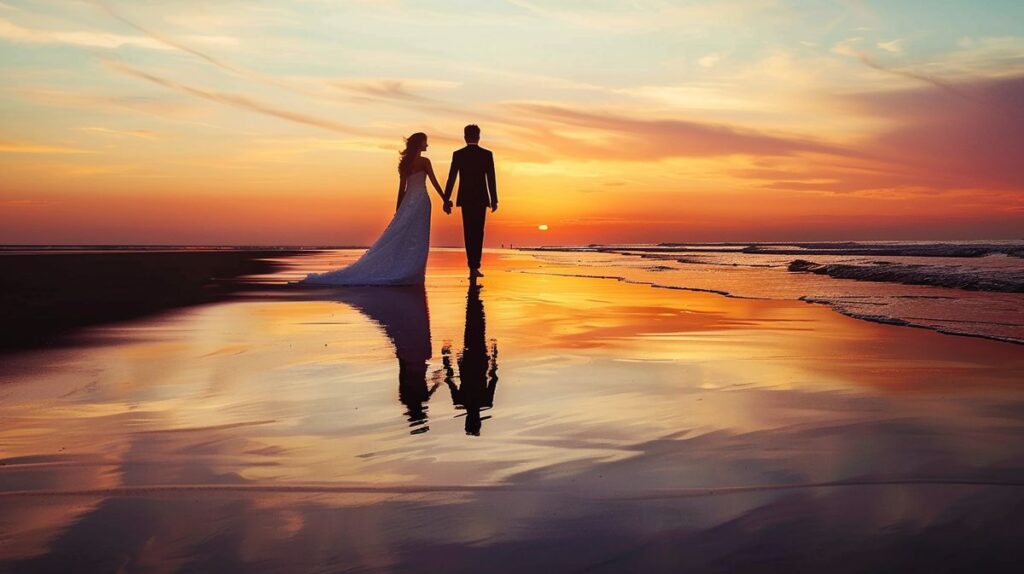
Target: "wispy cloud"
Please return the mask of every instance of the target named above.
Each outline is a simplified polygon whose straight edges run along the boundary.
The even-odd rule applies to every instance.
[[[39,208],[51,206],[56,203],[52,200],[36,199],[0,199],[0,206],[11,209],[24,208]]]
[[[299,124],[341,133],[357,135],[370,135],[369,131],[329,119],[302,113],[270,105],[245,95],[218,91],[194,86],[153,74],[120,62],[107,61],[108,67],[123,74],[145,80],[153,84],[209,101]]]
[[[972,77],[1003,77],[1024,74],[1024,36],[998,36],[996,37],[964,37],[957,42],[957,50],[945,55],[935,63],[936,67],[951,74],[968,75]]]
[[[132,46],[166,51],[169,47],[147,36],[136,36],[99,32],[75,31],[48,31],[22,27],[6,19],[0,18],[0,38],[10,41],[28,43],[51,43],[66,44],[94,48],[117,48],[125,46]]]
[[[878,42],[876,45],[878,48],[891,53],[899,53],[903,52],[903,45],[904,41],[901,39],[896,39],[891,41],[883,42]]]
[[[958,93],[956,89],[951,83],[930,74],[884,65],[860,47],[863,42],[863,38],[855,37],[846,39],[836,44],[832,49],[834,53],[855,58],[869,68],[892,75],[929,84],[952,93]],[[891,52],[899,50],[886,49]]]
[[[92,0],[111,18],[142,33],[148,38],[165,48],[178,50],[200,59],[231,76],[274,87],[302,96],[318,99],[330,98],[330,90],[338,90],[365,101],[380,101],[410,105],[436,103],[421,93],[459,86],[458,82],[435,80],[383,78],[320,78],[299,80],[274,76],[255,71],[229,62],[138,22],[122,13],[103,0]]]
[[[71,154],[88,153],[88,150],[60,145],[53,145],[6,141],[0,141],[0,153],[21,154]]]
[[[608,137],[602,143],[584,135],[578,138],[562,137],[550,129],[546,136],[568,146],[558,148],[560,153],[570,153],[574,150],[583,154],[599,152],[602,157],[615,157],[623,159],[656,159],[672,157],[708,157],[746,154],[771,156],[804,153],[845,154],[849,152],[832,145],[797,136],[770,134],[728,125],[675,119],[639,119],[616,113],[589,111],[548,103],[512,103],[509,107],[522,113],[554,123],[602,132]]]
[[[862,112],[889,119],[895,126],[873,138],[868,144],[879,157],[890,157],[895,171],[940,187],[965,187],[986,186],[992,188],[1024,190],[1024,171],[1020,167],[1020,150],[1024,148],[1024,109],[1019,105],[1024,99],[1024,75],[1014,77],[958,83],[952,86],[928,86],[917,89],[862,94],[852,97]]]
[[[461,82],[436,80],[385,78],[352,78],[350,79],[331,79],[323,81],[330,87],[355,96],[389,100],[421,102],[431,100],[422,93],[430,91],[449,90],[460,86]]]
[[[717,53],[713,53],[701,57],[698,61],[698,65],[704,68],[713,68],[720,62],[722,58],[721,54]]]
[[[860,53],[857,57],[863,63],[870,68],[893,75],[927,83],[944,90],[959,95],[963,95],[954,85],[946,81],[930,75],[908,70],[894,68],[882,65],[873,58],[864,53]]]
[[[193,55],[221,69],[237,74],[243,74],[243,71],[205,52],[189,46],[141,25],[117,12],[106,2],[102,0],[94,0],[92,1],[111,17],[120,22],[142,33],[152,43],[166,49],[177,49]]]
[[[724,22],[744,20],[761,16],[770,11],[781,13],[778,3],[771,0],[722,0],[717,2],[680,4],[653,0],[638,0],[627,3],[606,3],[587,2],[568,7],[559,7],[550,2],[541,2],[529,0],[506,0],[511,4],[535,16],[580,28],[600,30],[606,33],[623,33],[673,28],[680,34],[699,33],[700,25],[712,25]]]
[[[118,137],[128,137],[146,139],[159,139],[161,136],[152,130],[140,129],[117,129],[94,126],[77,128],[81,131],[95,133],[107,136]]]
[[[1019,194],[1024,188],[1024,172],[1019,167],[1019,150],[1024,148],[1024,114],[1017,103],[1024,98],[1024,79],[1024,75],[1014,78],[957,83],[957,92],[967,96],[954,95],[942,88],[930,85],[846,96],[854,105],[852,112],[868,121],[883,119],[888,128],[850,145],[860,153],[850,158],[817,158],[812,163],[796,158],[782,158],[740,170],[735,175],[740,179],[760,183],[759,187],[771,190],[851,195],[892,199],[941,194],[945,196],[966,191],[974,193],[981,189],[993,197],[1002,192]]]
[[[50,87],[17,87],[9,91],[18,98],[33,105],[64,108],[72,108],[121,116],[128,112],[144,117],[153,117],[170,118],[180,121],[192,119],[201,113],[201,108],[185,101],[183,97],[176,95],[166,97],[146,95],[120,95],[101,93],[92,93],[80,90],[54,88]]]

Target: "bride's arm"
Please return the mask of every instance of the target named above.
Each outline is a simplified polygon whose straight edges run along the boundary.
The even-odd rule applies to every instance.
[[[427,158],[423,158],[426,163],[426,171],[432,184],[442,200],[445,200],[445,196],[443,191],[437,180],[433,170],[431,162]]]
[[[401,173],[397,197],[396,210],[397,211],[401,204],[404,198],[406,187],[406,176]]]

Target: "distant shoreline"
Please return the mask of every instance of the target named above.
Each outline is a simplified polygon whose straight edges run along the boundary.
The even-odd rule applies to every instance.
[[[889,239],[855,240],[844,239],[809,241],[694,241],[690,242],[672,241],[628,243],[546,244],[519,244],[506,242],[484,247],[490,249],[503,249],[527,251],[618,250],[685,251],[697,251],[699,247],[725,247],[746,248],[764,253],[767,247],[779,247],[817,250],[829,248],[848,250],[858,246],[870,249],[882,246],[959,246],[986,247],[998,252],[1014,244],[1024,250],[1024,238],[989,239],[917,239],[913,240]],[[370,245],[258,245],[174,244],[0,244],[0,255],[13,252],[86,252],[90,251],[111,252],[138,251],[142,252],[179,251],[274,251],[297,252],[367,249]],[[462,248],[461,244],[448,245],[432,245],[432,248],[453,249]]]
[[[365,249],[369,246],[229,246],[207,245],[25,245],[11,244],[9,245],[0,245],[0,254],[23,252],[40,253],[46,253],[66,251],[71,252],[206,252],[238,252],[251,251],[274,252],[310,252],[339,249]]]

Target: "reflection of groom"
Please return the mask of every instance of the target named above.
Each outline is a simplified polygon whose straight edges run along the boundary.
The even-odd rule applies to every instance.
[[[492,408],[498,379],[497,370],[497,344],[493,340],[489,350],[486,341],[486,324],[483,303],[480,297],[480,285],[471,284],[467,294],[466,314],[464,333],[464,348],[458,357],[460,385],[455,387],[450,366],[445,380],[456,408],[465,409],[465,430],[468,435],[480,436],[482,422],[490,416],[481,416],[481,412]],[[442,350],[443,356],[451,350]]]
[[[493,212],[497,210],[498,202],[493,156],[492,152],[479,146],[480,128],[475,125],[469,125],[464,128],[464,135],[467,146],[454,152],[445,191],[445,212],[451,214],[450,200],[456,177],[459,176],[459,188],[456,203],[462,210],[465,247],[471,280],[484,275],[479,271],[487,207]]]

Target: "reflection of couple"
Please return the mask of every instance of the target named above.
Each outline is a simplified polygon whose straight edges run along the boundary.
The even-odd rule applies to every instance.
[[[429,244],[431,209],[426,183],[428,177],[444,203],[444,212],[450,214],[452,207],[451,197],[455,181],[460,180],[456,204],[461,208],[467,261],[471,280],[483,275],[479,271],[487,209],[497,211],[498,203],[493,153],[479,146],[480,130],[476,125],[465,126],[464,134],[467,145],[453,154],[449,175],[444,191],[440,187],[429,159],[421,155],[428,147],[426,134],[416,133],[407,139],[398,168],[400,178],[397,209],[390,223],[371,247],[355,262],[347,267],[320,274],[311,274],[303,282],[308,284],[329,285],[423,285]]]
[[[471,283],[467,295],[464,337],[464,348],[457,358],[459,385],[455,384],[456,374],[452,364],[450,347],[446,346],[442,351],[442,371],[434,373],[428,385],[427,362],[432,355],[430,329],[425,290],[422,286],[413,286],[378,288],[346,288],[336,293],[340,300],[354,307],[381,326],[394,345],[399,364],[399,400],[405,407],[412,434],[427,432],[427,403],[443,380],[450,392],[455,407],[464,410],[466,434],[479,435],[482,421],[490,417],[482,417],[481,412],[492,408],[497,381],[497,346],[494,342],[488,347],[486,337],[486,321],[479,286]]]

